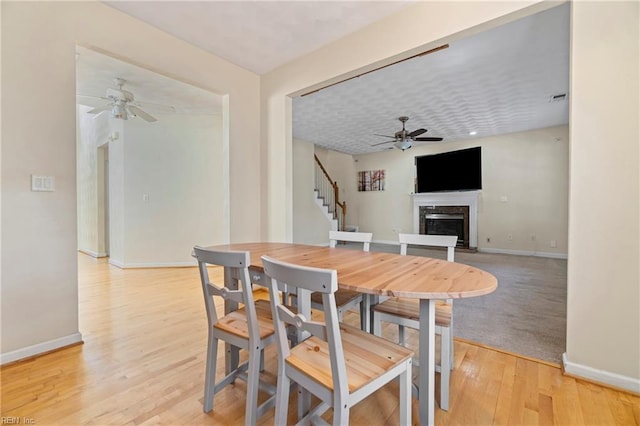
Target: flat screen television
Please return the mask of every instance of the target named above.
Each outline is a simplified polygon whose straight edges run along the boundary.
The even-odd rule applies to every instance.
[[[432,192],[478,190],[482,188],[481,157],[481,146],[467,149],[431,155],[419,156],[415,158],[417,180],[416,183],[416,192],[421,193]]]

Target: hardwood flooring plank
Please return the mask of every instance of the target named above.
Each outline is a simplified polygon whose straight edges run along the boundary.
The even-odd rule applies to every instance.
[[[79,275],[80,325],[86,344],[71,347],[1,368],[0,415],[32,418],[39,425],[243,425],[246,384],[240,380],[219,392],[215,398],[215,410],[209,414],[202,413],[207,326],[197,268],[119,270],[106,262],[79,255]],[[640,397],[565,376],[559,368],[456,339],[454,367],[451,376],[450,410],[446,412],[436,407],[435,420],[437,425],[513,424],[568,425],[640,425]],[[352,408],[351,424],[380,425],[396,425],[398,421],[398,384],[393,382]],[[266,351],[265,380],[275,383],[275,346]],[[290,400],[289,423],[296,422],[296,395],[294,391]],[[407,341],[410,348],[417,349],[417,332],[407,330]],[[382,333],[389,339],[397,339],[397,327],[385,326]],[[260,425],[273,425],[273,409],[256,423]],[[356,326],[360,318],[354,313],[347,313],[344,321]],[[412,407],[413,424],[418,424],[418,404],[414,399]],[[211,268],[211,276],[221,280],[221,268]],[[224,362],[218,362],[217,378],[223,376]],[[221,344],[217,357],[223,360],[224,350]],[[263,400],[268,396],[261,392],[259,398]]]

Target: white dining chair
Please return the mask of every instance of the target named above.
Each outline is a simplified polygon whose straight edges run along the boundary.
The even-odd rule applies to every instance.
[[[285,263],[263,255],[262,260],[266,276],[271,277],[269,291],[277,339],[278,359],[277,393],[274,425],[287,425],[290,386],[292,382],[302,387],[302,394],[308,392],[316,396],[321,402],[311,410],[310,399],[305,395],[299,396],[299,400],[305,401],[299,410],[300,424],[325,423],[320,417],[328,408],[333,408],[333,425],[348,425],[350,408],[395,378],[399,378],[399,425],[411,425],[411,371],[413,351],[381,338],[339,322],[335,294],[338,288],[337,272],[333,270],[306,267]],[[279,287],[294,290],[303,303],[308,303],[311,291],[322,295],[324,317],[322,322],[314,321],[300,314],[296,314],[281,303],[278,294]],[[290,324],[311,336],[296,345],[288,346],[285,324]]]
[[[360,292],[342,289],[338,289],[335,295],[339,321],[342,321],[344,314],[350,309],[359,306],[361,327],[362,330],[368,330],[368,324],[366,323],[368,318],[363,301],[363,296]],[[334,249],[339,241],[346,242],[354,242],[363,244],[363,251],[370,252],[370,244],[372,240],[372,233],[336,231],[329,231],[329,246]],[[323,305],[323,299],[320,293],[311,295],[311,306],[316,309],[322,309]]]
[[[435,305],[435,332],[440,335],[440,408],[448,411],[449,401],[449,392],[450,372],[453,368],[454,361],[453,350],[453,319],[452,300],[448,299],[444,301],[438,301]],[[398,325],[398,341],[401,345],[405,344],[404,327],[419,329],[419,318],[420,314],[419,299],[391,298],[372,307],[373,334],[382,336],[382,322],[388,322]],[[414,234],[399,234],[400,249],[401,255],[407,255],[407,248],[409,244],[422,246],[447,247],[447,261],[454,262],[455,250],[458,237],[454,236]]]
[[[275,387],[259,381],[262,368],[264,347],[275,342],[275,335],[269,302],[265,300],[254,301],[248,267],[250,263],[250,252],[215,251],[195,246],[193,252],[198,262],[208,321],[208,337],[203,410],[208,413],[214,409],[214,395],[237,378],[244,379],[247,383],[245,413],[245,425],[255,425],[257,419],[275,404]],[[225,377],[215,382],[219,340],[248,351],[248,361],[242,364],[232,371],[227,371]],[[207,265],[217,265],[225,268],[225,273],[231,280],[234,288],[224,287],[213,284],[209,278]],[[218,315],[214,301],[215,295],[220,297],[229,305],[225,309],[225,315]],[[258,407],[257,403],[259,386],[273,394]]]

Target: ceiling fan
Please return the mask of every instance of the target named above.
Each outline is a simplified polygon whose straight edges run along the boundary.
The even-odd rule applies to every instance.
[[[133,93],[123,89],[126,80],[119,78],[115,78],[114,82],[117,88],[108,88],[105,96],[98,99],[108,100],[110,102],[86,112],[90,114],[99,114],[110,109],[112,118],[127,120],[130,117],[139,117],[148,122],[155,122],[157,119],[141,109],[135,101]]]
[[[372,145],[372,146],[376,146],[392,142],[394,147],[403,151],[412,147],[414,142],[438,142],[444,139],[440,137],[418,137],[418,136],[427,132],[427,129],[422,128],[409,132],[405,128],[405,123],[410,118],[406,116],[402,116],[397,119],[402,122],[402,130],[398,131],[392,136],[376,134],[378,136],[390,138],[394,140],[387,141]]]

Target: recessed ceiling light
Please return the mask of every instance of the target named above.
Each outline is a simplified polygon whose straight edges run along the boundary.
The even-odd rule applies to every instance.
[[[474,136],[477,135],[477,131],[470,131],[469,134],[470,136]]]

